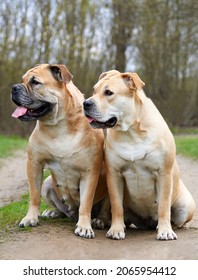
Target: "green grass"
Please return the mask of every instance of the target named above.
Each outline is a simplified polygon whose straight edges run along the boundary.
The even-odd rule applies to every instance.
[[[30,195],[26,194],[22,196],[20,201],[16,202],[14,202],[8,205],[1,208],[0,209],[0,221],[2,217],[3,218],[1,222],[0,227],[4,227],[9,223],[13,225],[16,224],[18,224],[22,218],[26,215],[28,209],[29,201],[29,196]],[[48,207],[44,201],[42,199],[41,204],[40,211],[42,212]]]
[[[0,209],[0,230],[8,231],[17,225],[18,227],[18,225],[21,220],[26,214],[28,209],[29,201],[29,196],[27,193],[25,196],[24,194],[19,202],[14,202],[8,205],[1,208]],[[41,211],[45,211],[44,210],[47,206],[43,201],[41,204]],[[21,230],[19,229],[21,228],[17,227],[18,230]],[[25,229],[20,229],[23,230]]]
[[[177,149],[177,154],[180,154],[194,159],[198,160],[198,136],[175,136],[175,140]]]
[[[1,208],[0,209],[0,243],[4,241],[7,235],[14,233],[26,231],[31,231],[32,227],[21,228],[18,226],[23,217],[26,215],[28,209],[29,201],[29,195],[27,194],[22,196],[21,200],[17,202],[14,202],[8,205]],[[39,224],[44,223],[57,224],[61,224],[67,225],[68,230],[69,229],[74,230],[75,223],[68,218],[61,218],[55,219],[49,218],[42,218],[42,219]],[[41,199],[40,213],[42,213],[46,208],[50,209],[49,208],[46,203],[42,200]]]
[[[198,135],[198,127],[172,127],[170,128],[173,134],[176,135]]]
[[[27,139],[25,139],[15,136],[10,137],[6,136],[0,135],[0,158],[5,158],[12,155],[14,151],[21,149],[23,149],[27,147],[27,143],[28,143]]]
[[[26,212],[27,212],[29,200],[29,196],[24,194],[19,202],[14,202],[8,205],[1,208],[0,209],[0,222],[1,220],[0,226],[0,230],[10,231],[10,228],[19,223],[19,222],[23,217]]]

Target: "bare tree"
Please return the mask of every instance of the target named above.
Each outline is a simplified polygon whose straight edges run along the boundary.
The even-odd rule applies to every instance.
[[[134,27],[135,29],[136,12],[137,4],[136,6],[136,1],[132,0],[123,2],[118,0],[113,0],[112,3],[112,13],[111,34],[112,37],[111,41],[112,47],[112,52],[114,56],[114,60],[115,68],[119,70],[120,71],[124,71],[126,67],[126,51],[131,41],[131,37]]]

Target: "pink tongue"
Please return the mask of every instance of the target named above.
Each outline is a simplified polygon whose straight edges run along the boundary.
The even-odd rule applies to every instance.
[[[25,115],[28,109],[24,107],[20,106],[22,107],[17,107],[15,111],[13,112],[12,117],[16,118],[20,118],[18,117]]]
[[[95,120],[93,118],[89,117],[87,118],[89,123],[93,122]]]

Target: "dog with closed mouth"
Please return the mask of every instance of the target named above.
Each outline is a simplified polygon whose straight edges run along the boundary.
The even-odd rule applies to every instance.
[[[48,168],[52,173],[45,181],[42,188],[42,194],[47,203],[51,206],[55,207],[55,210],[44,212],[44,216],[56,217],[64,213],[67,217],[78,219],[75,234],[82,237],[93,238],[94,234],[91,224],[91,216],[92,204],[99,202],[104,198],[106,194],[104,173],[103,170],[103,150],[104,136],[102,130],[95,130],[90,127],[83,113],[83,106],[84,96],[72,82],[72,75],[64,65],[56,64],[42,64],[36,66],[25,73],[22,78],[22,83],[13,85],[11,94],[13,102],[18,106],[12,116],[23,121],[37,121],[36,126],[29,139],[28,150],[27,172],[29,184],[30,196],[29,208],[27,214],[20,223],[20,227],[33,226],[37,226],[39,219],[39,212],[41,188],[43,179],[43,172],[44,168]],[[98,219],[96,220],[97,227],[103,227]]]
[[[94,87],[93,96],[87,99],[84,103],[84,112],[89,121],[90,125],[94,128],[108,128],[105,144],[105,160],[107,171],[107,184],[111,203],[112,219],[111,227],[107,233],[107,237],[115,239],[125,239],[125,225],[132,223],[140,228],[157,228],[157,239],[162,240],[170,240],[177,239],[177,235],[172,228],[171,223],[178,227],[180,227],[191,220],[195,211],[195,204],[191,195],[180,178],[179,170],[176,159],[176,151],[174,139],[165,121],[151,100],[145,94],[143,90],[144,83],[136,73],[121,73],[115,70],[111,70],[102,74]]]

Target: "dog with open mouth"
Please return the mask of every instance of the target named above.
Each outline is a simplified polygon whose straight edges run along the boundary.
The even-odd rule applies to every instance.
[[[157,239],[162,240],[170,240],[177,239],[177,235],[172,228],[171,223],[178,227],[182,226],[191,220],[195,211],[195,203],[191,195],[180,178],[179,170],[176,159],[176,149],[174,139],[165,121],[151,100],[145,94],[143,90],[144,83],[136,73],[121,73],[115,70],[111,70],[102,74],[94,87],[93,96],[87,99],[84,103],[84,112],[90,124],[94,128],[108,128],[105,144],[105,162],[107,170],[107,184],[111,203],[112,219],[111,227],[107,233],[107,237],[115,239],[125,239],[125,224],[129,225],[132,223],[139,228],[158,228]]]
[[[94,238],[94,232],[91,225],[91,215],[92,205],[100,203],[107,193],[105,177],[103,167],[103,154],[104,136],[102,130],[95,130],[90,127],[83,113],[83,106],[84,96],[72,82],[72,75],[64,65],[56,64],[42,64],[36,66],[25,73],[22,78],[22,83],[13,85],[11,94],[13,102],[18,106],[12,116],[22,121],[37,121],[35,129],[29,139],[28,150],[27,172],[29,184],[30,196],[30,200],[28,212],[20,223],[20,227],[35,226],[39,223],[39,212],[41,188],[43,179],[43,171],[45,167],[50,170],[51,174],[45,181],[42,188],[42,195],[46,202],[55,209],[51,211],[44,211],[43,216],[57,217],[63,214],[74,219],[78,219],[75,234],[83,237],[90,238]],[[105,223],[100,219],[95,219],[95,227],[103,227]],[[98,213],[101,219],[102,214]]]

